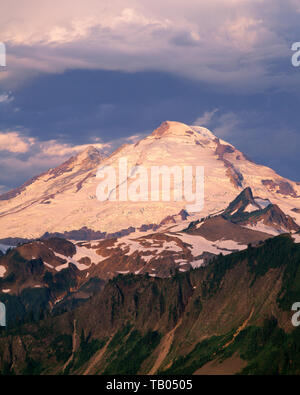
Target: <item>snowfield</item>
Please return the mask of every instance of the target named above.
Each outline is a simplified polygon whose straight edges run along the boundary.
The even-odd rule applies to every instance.
[[[4,277],[4,276],[6,272],[6,268],[5,267],[1,265],[0,268],[0,278]]]
[[[129,228],[127,226],[139,227],[144,224],[157,224],[167,216],[177,214],[191,202],[183,201],[116,201],[99,202],[96,197],[96,190],[100,180],[95,177],[99,166],[111,166],[117,170],[120,158],[127,158],[129,170],[138,164],[149,170],[152,166],[193,166],[203,166],[205,191],[203,211],[195,214],[195,218],[204,217],[223,209],[245,188],[250,186],[254,196],[260,196],[255,202],[261,206],[267,206],[269,201],[277,205],[300,224],[300,214],[292,210],[296,208],[300,210],[300,185],[280,176],[270,168],[251,162],[238,150],[230,144],[216,137],[212,132],[205,128],[167,121],[150,135],[135,144],[127,144],[105,159],[95,148],[91,147],[68,162],[39,176],[25,187],[17,191],[14,197],[0,201],[0,238],[11,237],[40,238],[45,232],[62,232],[76,230],[86,227],[92,230],[110,233]],[[240,176],[240,184],[232,177],[233,173]],[[133,179],[128,176],[128,187],[132,186]],[[170,192],[173,197],[174,187],[172,182]],[[120,185],[116,185],[116,192],[120,191]],[[256,207],[248,207],[251,212]]]

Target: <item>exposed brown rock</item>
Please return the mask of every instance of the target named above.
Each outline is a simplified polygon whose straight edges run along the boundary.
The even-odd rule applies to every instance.
[[[262,180],[262,184],[267,187],[270,191],[275,192],[279,194],[286,195],[284,196],[298,197],[297,193],[289,182],[280,180],[279,181],[269,180]]]

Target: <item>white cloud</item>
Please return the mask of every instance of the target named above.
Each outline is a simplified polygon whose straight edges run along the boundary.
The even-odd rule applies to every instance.
[[[0,194],[9,189],[6,185],[17,186],[34,176],[59,165],[71,157],[85,150],[91,145],[106,154],[112,151],[124,143],[128,143],[132,144],[145,136],[143,134],[135,135],[105,143],[101,143],[100,139],[95,137],[91,143],[78,145],[74,145],[56,140],[41,141],[36,138],[26,136],[20,132],[0,132],[0,166],[1,170],[0,179]]]
[[[78,153],[82,151],[91,145],[92,144],[73,145],[72,144],[62,143],[57,140],[40,141],[36,138],[28,137],[20,132],[16,131],[9,131],[5,132],[0,132],[0,151],[5,151],[16,154],[36,153],[45,157],[64,157],[73,155]],[[111,147],[110,143],[100,143],[100,139],[97,137],[97,142],[93,142],[92,145],[99,150],[103,150]]]
[[[24,137],[19,134],[19,132],[9,131],[11,132],[0,132],[0,151],[6,151],[14,153],[24,153],[28,152],[29,148],[35,143],[35,139],[34,138],[30,138]]]
[[[240,116],[233,112],[221,112],[217,109],[214,109],[210,111],[205,111],[203,115],[197,118],[193,124],[199,126],[203,126],[207,127],[212,130],[214,134],[218,137],[223,138],[233,139],[240,132],[240,128],[243,122]]]
[[[39,145],[39,155],[46,157],[54,158],[61,157],[66,157],[74,155],[80,153],[91,145],[100,150],[105,150],[103,149],[108,148],[111,146],[108,144],[97,143],[89,144],[77,145],[73,146],[69,144],[64,143],[60,143],[55,140],[51,140],[46,142],[41,142],[37,145]]]
[[[203,115],[199,117],[195,120],[194,125],[199,126],[208,126],[210,123],[212,119],[216,112],[218,112],[218,109],[214,109],[211,111],[205,111]]]
[[[221,115],[220,116],[217,121],[216,125],[214,129],[214,132],[217,136],[226,138],[228,136],[233,137],[233,136],[238,130],[238,126],[239,126],[241,122],[240,118],[234,113],[232,112],[228,112]]]
[[[33,176],[58,165],[64,161],[88,148],[91,144],[75,145],[60,142],[57,140],[41,141],[36,138],[26,136],[19,132],[12,131],[8,132],[0,132],[0,166],[1,170],[0,179],[0,184],[12,184],[12,179],[14,185],[18,185],[18,183],[22,183]],[[104,151],[110,148],[110,144],[105,144],[98,142],[91,145],[98,149]],[[2,187],[6,189],[7,187]]]
[[[146,137],[150,132],[146,132],[142,134],[137,134],[127,137],[123,139],[125,143],[133,144]]]
[[[0,104],[3,103],[7,104],[13,101],[14,99],[14,98],[11,93],[8,93],[4,92],[6,93],[1,93],[0,96]]]
[[[257,89],[288,84],[290,88],[296,77],[291,73],[284,76],[271,73],[268,63],[281,59],[288,59],[290,55],[290,43],[287,39],[286,32],[297,28],[298,22],[290,17],[298,8],[299,4],[294,0],[216,0],[207,1],[191,0],[166,0],[162,2],[158,0],[104,0],[100,2],[96,0],[87,0],[83,2],[77,0],[53,1],[49,3],[31,0],[22,5],[16,0],[12,0],[2,5],[0,20],[0,37],[7,45],[7,55],[8,71],[0,74],[0,80],[7,85],[18,84],[26,77],[33,76],[39,72],[60,72],[68,68],[86,68],[130,71],[149,70],[160,70],[179,73],[192,78],[236,89],[241,87],[245,90]]]

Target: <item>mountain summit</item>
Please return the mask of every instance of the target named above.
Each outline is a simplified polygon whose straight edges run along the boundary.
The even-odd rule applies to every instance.
[[[204,216],[221,211],[247,187],[251,187],[253,195],[277,205],[283,212],[291,216],[296,222],[300,223],[300,185],[280,176],[270,168],[253,163],[240,151],[229,143],[217,137],[207,129],[200,126],[190,126],[179,122],[165,121],[148,136],[135,144],[128,144],[118,149],[108,157],[104,157],[92,146],[61,165],[32,179],[19,188],[0,196],[0,238],[14,237],[35,238],[40,237],[46,232],[61,232],[77,230],[84,227],[96,231],[115,232],[132,226],[137,227],[153,223],[158,224],[168,215],[174,215],[186,207],[187,201],[126,201],[114,202],[110,201],[100,202],[95,195],[99,181],[96,177],[98,166],[110,166],[118,168],[120,158],[126,158],[129,170],[137,165],[148,169],[153,166],[204,166],[205,201],[203,210],[198,216]],[[116,185],[117,191],[121,185]]]
[[[198,126],[190,126],[183,123],[171,121],[165,121],[156,129],[153,132],[148,138],[160,138],[171,137],[186,138],[204,139],[215,140],[216,136],[206,128]]]

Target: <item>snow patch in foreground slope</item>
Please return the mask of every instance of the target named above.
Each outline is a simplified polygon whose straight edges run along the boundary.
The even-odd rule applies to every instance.
[[[78,261],[81,259],[86,257],[90,259],[92,263],[97,264],[102,261],[108,258],[106,257],[104,257],[96,253],[95,249],[89,248],[76,246],[76,253],[73,257],[74,260]]]
[[[6,272],[6,268],[4,266],[0,266],[0,278],[4,277],[4,276]]]
[[[267,207],[271,204],[271,201],[269,199],[255,198],[254,199],[256,204],[258,204],[261,208],[262,209],[266,208]]]
[[[245,225],[242,227],[247,228],[253,230],[258,231],[269,234],[274,236],[278,236],[278,235],[286,232],[282,230],[277,230],[272,227],[266,225],[261,221],[254,225]],[[286,230],[287,233],[290,233],[288,232],[290,231]]]
[[[203,252],[208,252],[217,255],[221,252],[224,254],[228,254],[235,250],[241,250],[247,248],[247,246],[236,242],[231,240],[220,240],[213,242],[206,239],[201,236],[197,235],[177,234],[177,235],[182,241],[191,245],[191,251],[194,256],[198,256],[203,254]]]
[[[67,257],[54,251],[53,252],[56,256],[62,259],[68,261],[64,264],[60,265],[55,268],[56,271],[60,271],[66,268],[68,268],[69,264],[70,263],[74,264],[80,271],[88,269],[92,264],[96,264],[96,265],[107,258],[97,254],[95,250],[89,248],[76,246],[76,254],[72,257]],[[83,264],[78,261],[83,258],[88,258],[92,261],[90,265]],[[46,264],[46,265],[50,267],[50,265]]]
[[[291,236],[293,237],[293,238],[295,242],[296,243],[300,243],[300,234],[295,234]]]
[[[181,252],[182,250],[176,243],[174,240],[169,242],[164,240],[160,241],[155,240],[147,239],[147,243],[151,244],[151,246],[147,247],[140,244],[146,240],[139,241],[138,239],[132,239],[123,237],[125,238],[119,239],[122,240],[115,245],[120,248],[124,251],[129,247],[129,251],[124,254],[129,256],[137,251],[142,253],[153,252],[157,256],[164,251]],[[160,245],[162,242],[162,248]]]
[[[215,245],[220,249],[226,249],[231,250],[230,252],[234,250],[242,250],[248,247],[246,246],[248,245],[240,244],[238,242],[231,240],[226,240],[222,239],[215,242],[214,245]]]
[[[244,210],[245,212],[249,212],[250,213],[254,211],[258,211],[256,210],[260,209],[252,204],[248,204]]]
[[[203,266],[204,260],[202,259],[198,259],[200,260],[197,260],[190,262],[191,265],[194,269],[199,267]]]

